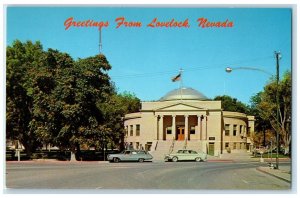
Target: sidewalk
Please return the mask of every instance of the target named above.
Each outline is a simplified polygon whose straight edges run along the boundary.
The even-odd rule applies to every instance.
[[[225,153],[218,156],[212,156],[208,155],[207,157],[208,161],[216,162],[219,161],[226,161],[230,162],[239,161],[257,161],[258,163],[259,159],[253,159],[251,153],[244,152],[240,153],[230,153],[232,154]]]
[[[234,154],[230,154],[232,155],[226,154],[218,157],[212,156],[208,156],[208,161],[211,162],[223,161],[223,162],[227,161],[230,162],[234,161],[239,162],[261,162],[261,166],[257,167],[256,169],[261,172],[272,176],[287,182],[291,184],[291,166],[289,165],[279,165],[279,169],[275,169],[266,165],[272,162],[274,166],[275,164],[275,158],[272,159],[268,158],[263,158],[263,159],[262,163],[260,158],[255,158],[249,153],[238,153]],[[279,158],[279,162],[291,162],[291,158]]]
[[[236,153],[228,154],[226,153],[219,156],[212,156],[208,155],[207,157],[208,161],[228,161],[245,162],[261,162],[261,158],[257,157],[252,157],[254,156],[250,153],[246,152],[242,153]],[[263,162],[266,163],[274,162],[272,163],[274,164],[276,159],[274,157],[273,159],[269,158],[263,158]],[[289,162],[292,160],[289,158],[279,158],[279,161],[282,162]]]
[[[290,183],[291,183],[291,167],[289,166],[279,166],[279,169],[275,169],[271,167],[262,167],[263,166],[255,168],[259,171],[272,176],[287,182]]]

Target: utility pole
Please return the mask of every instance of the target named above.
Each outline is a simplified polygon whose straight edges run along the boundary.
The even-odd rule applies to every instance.
[[[277,146],[276,153],[276,169],[279,169],[279,157],[278,159],[280,146],[279,143],[279,122],[280,124],[279,117],[279,60],[281,57],[281,53],[276,51],[275,50],[276,64],[276,109],[277,107],[276,120],[277,125],[276,134],[276,148]]]
[[[266,147],[266,130],[264,125],[263,128],[263,146]]]

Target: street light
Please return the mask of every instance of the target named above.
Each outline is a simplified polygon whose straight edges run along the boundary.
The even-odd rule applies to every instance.
[[[225,71],[228,73],[230,73],[234,70],[238,70],[242,69],[243,70],[251,70],[258,71],[262,72],[271,76],[272,76],[274,75],[269,72],[264,70],[263,70],[259,68],[253,67],[226,67]]]
[[[276,62],[276,122],[278,126],[279,124],[279,61],[281,58],[281,53],[276,51],[273,53],[275,54]],[[262,72],[267,74],[271,76],[273,76],[273,74],[261,69],[253,67],[235,67],[237,68],[226,67],[225,71],[228,73],[230,73],[234,70],[244,69],[249,70],[253,70]],[[279,141],[279,126],[276,130],[276,148],[277,146],[276,153],[276,169],[279,169],[279,148],[280,150]]]

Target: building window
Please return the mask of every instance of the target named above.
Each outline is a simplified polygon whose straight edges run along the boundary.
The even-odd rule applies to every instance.
[[[236,136],[237,132],[237,125],[233,125],[233,136]]]
[[[133,144],[134,143],[130,142],[129,147],[128,149],[131,150],[133,149]]]
[[[242,129],[243,129],[243,125],[240,125],[239,129],[240,127],[239,132],[241,136],[243,134]]]
[[[138,146],[140,146],[138,141],[137,143],[136,141],[136,148],[137,150],[141,148]]]
[[[225,144],[225,148],[228,148],[229,147],[229,143],[227,141]]]
[[[233,149],[236,149],[237,147],[237,143],[234,143],[233,145]]]
[[[190,134],[195,134],[195,126],[191,126],[190,129]]]
[[[145,144],[145,149],[146,151],[150,151],[152,146],[152,142],[147,142],[147,144]]]
[[[133,125],[130,125],[130,136],[133,136]]]
[[[136,136],[140,136],[140,125],[136,125]]]
[[[126,126],[125,135],[128,136],[128,126]]]
[[[230,125],[228,124],[226,124],[225,127],[225,136],[229,136],[230,132],[230,128],[229,130]]]
[[[172,134],[172,127],[167,127],[166,130],[166,134]]]

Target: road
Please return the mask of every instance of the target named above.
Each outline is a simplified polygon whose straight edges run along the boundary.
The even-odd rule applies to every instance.
[[[175,162],[155,162],[133,163],[115,163],[93,162],[80,162],[76,163],[64,162],[13,162],[15,163],[8,162],[6,165],[6,184],[7,188],[18,189],[131,189],[180,190],[276,190],[290,190],[291,184],[256,170],[256,167],[261,166],[261,163],[251,162]]]

